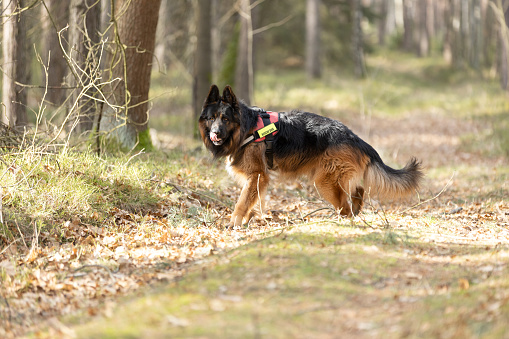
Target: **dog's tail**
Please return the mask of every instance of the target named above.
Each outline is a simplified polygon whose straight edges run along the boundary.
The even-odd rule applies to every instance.
[[[372,157],[364,173],[364,182],[366,190],[372,197],[395,198],[402,197],[411,193],[418,189],[420,183],[423,177],[422,167],[420,162],[416,158],[412,158],[403,169],[394,169],[384,164],[379,156]]]

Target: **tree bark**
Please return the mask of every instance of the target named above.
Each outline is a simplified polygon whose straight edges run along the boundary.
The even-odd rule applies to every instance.
[[[356,76],[360,77],[364,77],[366,73],[364,54],[363,47],[363,35],[361,23],[362,19],[361,2],[360,0],[350,0],[352,17],[352,23],[353,27],[352,31],[351,42],[354,64],[354,69]]]
[[[197,138],[199,137],[198,124],[198,120],[200,115],[203,102],[206,97],[211,84],[212,68],[212,60],[211,56],[212,52],[211,45],[211,0],[198,0],[197,12],[197,45],[195,53],[194,68],[193,91],[193,109],[194,113],[193,120],[193,135]]]
[[[112,83],[108,88],[109,94],[107,98],[109,105],[104,105],[100,122],[100,132],[107,134],[108,139],[116,141],[123,150],[131,149],[138,145],[145,148],[151,148],[152,145],[148,136],[148,97],[156,31],[158,19],[159,8],[161,0],[140,0],[134,1],[120,0],[115,3],[114,18],[117,28],[115,52],[110,56],[110,68]]]
[[[414,33],[414,0],[403,0],[403,20],[404,26],[403,45],[403,49],[409,52],[414,50],[414,37],[413,39]]]
[[[162,0],[160,5],[159,14],[158,25],[156,31],[156,43],[154,51],[155,58],[154,67],[158,70],[164,72],[167,70],[166,63],[166,57],[168,45],[168,37],[170,34],[169,29],[167,24],[167,20],[169,20],[169,0]]]
[[[60,107],[65,100],[66,90],[62,88],[62,84],[66,75],[68,67],[64,57],[58,34],[65,26],[69,21],[69,0],[64,1],[65,4],[56,0],[45,0],[46,7],[41,6],[42,14],[43,37],[42,40],[42,60],[48,68],[47,82],[48,86],[46,101],[55,107]],[[63,41],[67,41],[67,29],[61,32]],[[43,74],[44,79],[47,74]]]
[[[320,15],[319,10],[320,4],[320,0],[307,0],[306,19],[306,71],[308,79],[315,79],[321,77],[320,48],[321,43],[320,38]]]
[[[13,0],[9,1],[3,1],[3,12],[2,14],[5,18],[3,25],[3,68],[2,99],[5,111],[1,115],[1,121],[11,127],[19,128],[28,125],[28,120],[26,108],[27,104],[27,94],[24,88],[20,84],[28,84],[30,78],[28,56],[28,50],[26,14],[19,11],[26,5],[26,0]]]
[[[252,21],[251,16],[251,4],[250,0],[240,0],[240,5],[239,12],[241,29],[240,30],[235,75],[235,92],[238,98],[242,99],[247,105],[251,104],[253,97],[253,46]]]
[[[470,3],[470,20],[469,18],[470,24],[470,56],[469,61],[470,65],[473,69],[480,70],[482,51],[482,32],[483,26],[481,12],[481,5],[480,0],[471,0]]]
[[[417,55],[420,57],[425,57],[429,55],[430,45],[430,35],[428,27],[428,0],[419,0],[418,4],[416,17],[418,21],[417,42]]]
[[[70,62],[73,66],[69,81],[70,87],[77,87],[70,90],[71,99],[69,105],[69,112],[73,121],[77,119],[79,132],[85,132],[91,130],[93,126],[94,116],[97,110],[97,102],[92,99],[95,95],[96,90],[92,88],[86,89],[92,82],[99,65],[99,48],[98,44],[100,40],[99,32],[101,23],[101,7],[97,0],[71,0],[70,15],[70,25],[69,40],[71,49],[69,55],[71,59]]]
[[[506,90],[509,89],[509,0],[504,0],[499,3],[499,5],[497,9],[499,12],[497,16],[499,23],[499,37],[498,64],[498,70],[500,78],[500,82],[502,89]]]
[[[451,65],[453,64],[453,43],[454,29],[453,25],[454,13],[452,6],[452,4],[445,4],[443,13],[444,17],[444,25],[443,48],[443,57],[446,62]]]

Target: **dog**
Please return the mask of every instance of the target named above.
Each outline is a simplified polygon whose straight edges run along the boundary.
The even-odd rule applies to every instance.
[[[225,87],[221,97],[218,86],[212,85],[205,101],[198,122],[200,134],[206,148],[217,158],[226,157],[227,169],[243,187],[231,217],[229,226],[240,226],[254,216],[257,207],[260,214],[263,207],[263,199],[269,183],[269,171],[276,171],[290,178],[306,176],[314,183],[320,195],[334,206],[342,216],[350,217],[359,213],[363,205],[365,190],[361,185],[362,181],[370,195],[376,195],[382,198],[395,198],[405,196],[418,189],[423,175],[421,163],[413,156],[403,169],[393,169],[385,164],[375,149],[356,135],[341,122],[312,113],[296,110],[278,113],[268,112],[256,107],[249,107],[237,98],[229,85]]]

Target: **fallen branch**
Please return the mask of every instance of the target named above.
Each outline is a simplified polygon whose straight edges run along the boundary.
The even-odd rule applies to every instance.
[[[453,172],[452,176],[446,184],[438,194],[431,198],[416,204],[401,212],[398,214],[403,214],[411,210],[429,202],[438,198],[441,194],[445,192],[445,190],[449,187],[456,172]]]

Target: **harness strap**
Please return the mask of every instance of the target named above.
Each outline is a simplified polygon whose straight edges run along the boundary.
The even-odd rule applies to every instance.
[[[268,169],[272,170],[273,168],[273,143],[274,137],[272,133],[267,134],[265,137],[266,150],[265,152],[267,164]],[[267,126],[271,124],[270,117],[270,115],[265,112],[261,113],[260,114],[260,115],[262,119],[265,126]]]
[[[252,134],[245,139],[241,145],[242,147],[252,142],[265,142],[266,148],[265,155],[268,169],[273,170],[273,150],[274,134],[276,134],[279,128],[279,114],[274,112],[267,113],[265,110],[258,108],[255,110],[258,111],[259,118],[258,125],[258,129]],[[271,114],[273,119],[271,122]]]

